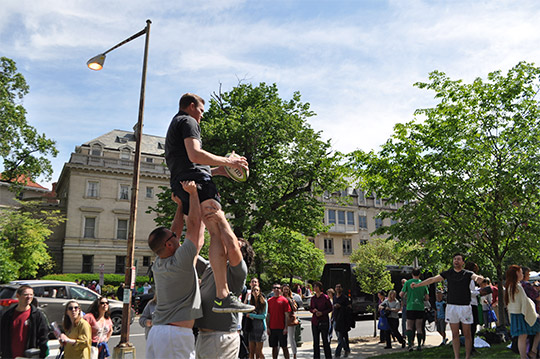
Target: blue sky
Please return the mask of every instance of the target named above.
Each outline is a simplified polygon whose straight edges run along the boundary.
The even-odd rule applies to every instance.
[[[360,148],[365,150],[376,149],[391,135],[394,123],[411,121],[415,109],[434,105],[433,94],[413,87],[414,82],[427,80],[429,72],[437,69],[456,79],[468,81],[499,69],[505,71],[522,60],[535,63],[540,59],[540,3],[536,1],[501,1],[327,0],[208,0],[203,2],[182,0],[149,1],[135,0],[127,1],[3,0],[0,9],[0,55],[12,58],[30,86],[30,92],[23,101],[29,122],[39,130],[57,141],[59,156],[52,160],[54,168],[53,181],[37,181],[47,186],[57,180],[63,165],[77,146],[113,129],[130,130],[137,120],[144,38],[137,39],[108,54],[103,71],[95,72],[86,68],[87,60],[144,28],[146,19],[152,19],[150,40],[144,133],[164,136],[170,120],[176,111],[179,97],[184,92],[195,92],[207,99],[221,84],[224,91],[230,90],[238,81],[276,83],[282,98],[288,99],[297,90],[318,115],[310,120],[312,128],[322,131],[324,139],[331,139],[334,149],[347,152]]]

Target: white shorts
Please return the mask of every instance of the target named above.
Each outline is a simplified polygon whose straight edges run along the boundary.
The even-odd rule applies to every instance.
[[[146,359],[195,359],[195,340],[192,329],[190,328],[179,327],[170,325],[154,325],[149,332],[146,344]]]
[[[473,324],[473,318],[472,309],[470,305],[459,305],[447,304],[445,322],[452,324],[458,323],[469,324]]]
[[[219,331],[209,332],[199,331],[196,343],[196,359],[237,359],[240,345],[240,337],[238,332],[227,332]]]

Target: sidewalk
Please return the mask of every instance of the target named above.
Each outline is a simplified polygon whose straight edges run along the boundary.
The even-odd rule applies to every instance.
[[[393,353],[400,351],[405,351],[408,349],[402,349],[400,344],[396,342],[393,343],[393,349],[384,349],[385,344],[379,342],[379,337],[359,337],[357,338],[350,338],[350,344],[351,352],[348,358],[360,359],[364,359],[379,355]],[[304,359],[313,358],[313,342],[304,342],[302,346],[298,348],[297,355],[297,359]],[[441,342],[441,336],[435,332],[434,333],[428,332],[426,337],[425,348],[438,346]],[[272,358],[272,349],[268,347],[263,348],[263,353],[266,358]],[[334,355],[337,344],[336,340],[332,340],[331,345],[332,351],[332,355]],[[451,339],[451,333],[447,330],[447,338]],[[324,352],[321,346],[321,358],[324,358]],[[278,358],[284,358],[281,349]],[[290,353],[290,358],[293,358],[292,353]]]

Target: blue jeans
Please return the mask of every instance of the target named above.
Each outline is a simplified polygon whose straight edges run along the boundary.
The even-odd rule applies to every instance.
[[[348,331],[336,331],[337,334],[338,344],[336,348],[335,355],[336,357],[341,356],[341,352],[342,348],[346,353],[350,352],[349,341],[348,335]]]

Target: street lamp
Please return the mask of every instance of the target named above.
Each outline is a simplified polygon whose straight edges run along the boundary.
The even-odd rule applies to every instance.
[[[137,204],[139,188],[140,162],[142,134],[144,107],[148,46],[151,21],[147,20],[146,27],[142,30],[104,52],[88,60],[87,65],[91,70],[102,70],[106,54],[119,47],[145,34],[145,44],[140,95],[138,121],[134,129],[134,133],[136,144],[132,185],[132,189],[128,238],[127,247],[125,278],[125,288],[131,288],[132,275],[134,275],[132,269],[134,265],[135,234],[137,213]],[[130,320],[131,313],[130,308],[131,297],[131,292],[129,289],[129,295],[124,295],[122,317],[121,337],[120,342],[114,349],[113,359],[128,357],[134,358],[135,350],[134,346],[128,342],[129,338]]]

